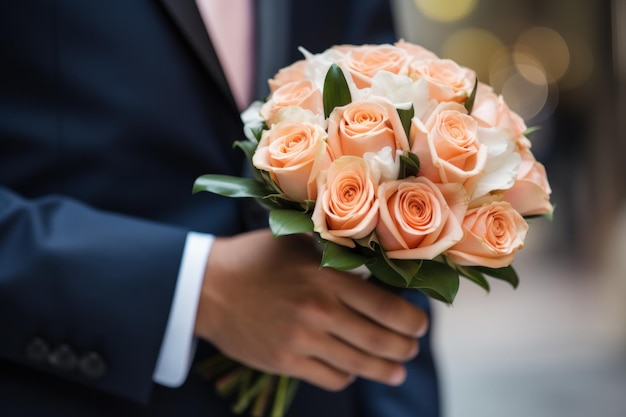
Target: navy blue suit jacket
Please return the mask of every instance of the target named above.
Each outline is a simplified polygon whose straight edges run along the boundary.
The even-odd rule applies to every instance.
[[[242,126],[233,99],[193,0],[25,0],[0,2],[0,416],[135,416],[152,415],[195,416],[229,416],[228,404],[215,396],[211,386],[192,372],[182,388],[170,389],[153,384],[152,375],[166,324],[185,237],[189,230],[228,236],[251,228],[250,204],[209,194],[191,195],[194,178],[208,172],[239,175],[244,167],[243,155],[232,147],[232,141],[240,138]],[[323,1],[258,0],[257,19],[257,97],[267,93],[265,82],[277,69],[299,58],[298,45],[317,53],[333,44],[393,41],[389,4],[377,0]],[[360,380],[344,392],[332,394],[303,384],[289,416],[438,416],[437,387],[428,336],[422,340],[422,354],[409,364],[409,380],[400,388],[392,388]],[[212,348],[201,344],[197,356],[208,355]],[[427,307],[424,297],[414,294],[415,301]]]

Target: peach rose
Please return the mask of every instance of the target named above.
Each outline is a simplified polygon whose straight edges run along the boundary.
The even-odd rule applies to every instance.
[[[301,60],[297,61],[290,65],[279,70],[273,79],[268,80],[268,84],[271,92],[272,93],[282,86],[291,82],[298,81],[305,79],[305,70],[308,62],[304,59]]]
[[[411,136],[412,150],[421,160],[420,174],[427,177],[436,183],[450,183],[457,182],[465,185],[470,195],[473,188],[485,169],[488,151],[487,147],[481,144],[478,139],[476,122],[466,111],[462,105],[453,102],[451,103],[441,103],[430,116],[424,125],[417,117],[412,120]]]
[[[380,204],[380,219],[376,229],[376,237],[389,258],[402,259],[432,259],[441,254],[459,241],[463,235],[461,223],[467,208],[468,197],[463,187],[459,184],[436,184],[424,177],[413,177],[384,183],[379,186],[378,197]]]
[[[329,117],[328,124],[328,142],[335,158],[345,155],[350,155],[362,157],[366,152],[376,153],[386,147],[390,147],[394,156],[397,150],[409,150],[408,140],[397,111],[393,105],[386,99],[370,97],[370,99],[355,101],[345,106],[336,108]]]
[[[393,45],[397,47],[406,50],[411,62],[422,60],[434,60],[439,58],[435,53],[419,45],[407,42],[401,39]]]
[[[321,91],[309,80],[302,80],[288,83],[282,86],[273,92],[269,99],[261,108],[260,113],[262,118],[267,121],[268,125],[273,124],[273,118],[279,109],[291,106],[297,106],[310,111],[314,114],[323,114],[323,103]]]
[[[453,61],[448,59],[432,59],[412,62],[409,67],[409,76],[415,79],[422,78],[426,80],[429,86],[430,98],[440,102],[455,101],[460,103],[464,103],[470,95],[474,87],[476,76],[474,72],[468,68],[462,67]]]
[[[518,146],[522,148],[530,148],[530,143],[524,135],[527,127],[523,119],[516,113],[509,108],[501,95],[497,95],[490,86],[479,82],[472,112],[472,116],[476,119],[480,127],[499,129],[507,139],[517,142]]]
[[[326,142],[326,132],[319,125],[307,123],[281,122],[273,126],[270,130],[264,131],[253,157],[253,164],[256,168],[269,172],[271,177],[282,191],[286,197],[293,201],[300,202],[307,200],[315,200],[317,196],[316,179],[319,172],[329,166],[331,161],[330,151]]]
[[[518,170],[518,174],[513,187],[505,192],[503,198],[507,201],[523,216],[539,215],[551,213],[553,209],[550,199],[551,190],[544,166],[536,160],[530,150],[526,149],[521,152],[522,160]]]
[[[322,173],[318,181],[319,196],[312,215],[312,220],[314,224],[314,231],[319,233],[322,238],[344,246],[355,247],[354,239],[360,239],[369,235],[374,229],[378,220],[378,208],[379,204],[376,198],[377,184],[372,177],[369,166],[362,158],[351,156],[344,156],[332,162],[332,163],[326,172]]]
[[[528,225],[521,215],[507,201],[488,203],[480,207],[468,210],[463,221],[464,235],[460,242],[444,253],[446,257],[457,264],[468,266],[483,266],[493,268],[500,268],[510,265],[513,261],[515,252],[523,247],[525,238],[528,230]]]
[[[407,51],[401,48],[386,44],[381,45],[368,45],[349,47],[344,45],[339,50],[345,54],[345,58],[344,63],[349,71],[356,86],[360,89],[371,87],[371,80],[374,75],[381,71],[387,71],[396,74],[406,74],[407,58]]]

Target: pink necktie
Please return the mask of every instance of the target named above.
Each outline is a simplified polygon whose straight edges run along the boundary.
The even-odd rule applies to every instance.
[[[252,85],[252,42],[253,28],[252,5],[251,0],[196,0],[199,11],[213,43],[240,111],[250,104]]]

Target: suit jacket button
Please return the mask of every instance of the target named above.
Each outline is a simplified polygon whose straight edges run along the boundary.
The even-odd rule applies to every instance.
[[[95,352],[88,352],[80,359],[79,364],[79,369],[84,376],[90,379],[100,379],[106,374],[107,370],[107,366],[106,362],[101,355]]]
[[[42,362],[48,358],[49,351],[49,347],[47,343],[40,337],[36,337],[27,345],[25,351],[26,357],[30,360],[34,362]]]
[[[48,359],[50,364],[59,370],[68,372],[73,370],[76,367],[78,360],[73,350],[66,344],[62,344],[49,355]]]

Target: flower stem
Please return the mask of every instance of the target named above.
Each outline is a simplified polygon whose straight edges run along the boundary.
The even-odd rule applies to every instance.
[[[251,417],[263,417],[267,408],[269,399],[274,390],[276,386],[277,376],[269,376],[268,381],[263,388],[257,397],[253,405],[251,412]]]
[[[279,378],[273,407],[271,417],[284,417],[284,416],[292,401],[298,384],[298,380],[287,376],[280,376]]]
[[[215,377],[220,374],[226,373],[228,371],[233,369],[239,365],[238,363],[228,358],[221,354],[217,354],[213,356],[202,361],[196,366],[196,370],[203,378],[207,379],[211,379]]]
[[[245,374],[246,368],[242,367],[234,370],[218,380],[215,385],[218,392],[223,396],[228,396],[233,390],[237,388]]]
[[[261,374],[257,379],[251,386],[247,386],[243,389],[241,391],[237,401],[234,405],[232,410],[235,414],[239,414],[246,410],[251,402],[261,391],[270,381],[271,376],[267,374]],[[251,369],[249,375],[248,373],[248,378],[251,378],[253,372]]]

